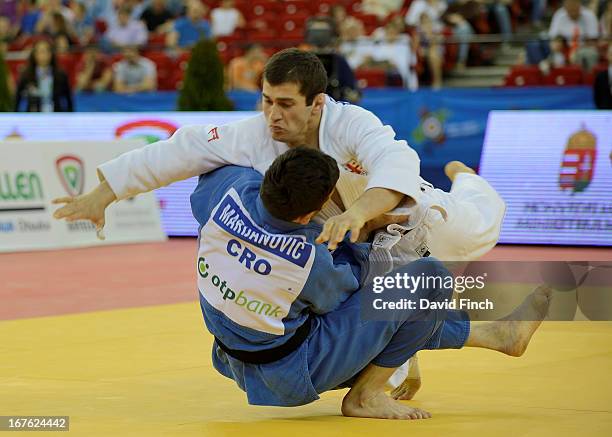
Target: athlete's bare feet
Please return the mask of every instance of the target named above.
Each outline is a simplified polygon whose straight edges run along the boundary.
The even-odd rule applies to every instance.
[[[354,393],[352,389],[344,398],[342,404],[342,411],[343,415],[351,417],[377,418],[384,419],[401,419],[406,420],[431,418],[431,413],[420,409],[407,406],[391,398],[381,391],[377,391],[372,393],[367,394],[363,392],[360,394]]]
[[[506,342],[502,352],[512,356],[521,356],[527,348],[532,336],[548,313],[552,295],[552,288],[545,286],[539,286],[536,290],[525,299],[522,304],[518,307],[509,315],[505,319],[509,325],[505,338]]]
[[[391,396],[397,400],[411,400],[420,388],[421,386],[421,379],[419,365],[416,353],[409,361],[409,367],[408,374],[404,381],[397,387],[391,391]]]
[[[475,174],[475,171],[461,162],[459,161],[451,161],[445,165],[444,171],[447,177],[453,182],[457,174],[462,173],[466,173]]]
[[[500,320],[475,326],[471,330],[466,346],[477,347],[482,347],[499,351],[508,355],[517,357],[523,355],[534,333],[547,315],[552,295],[552,288],[545,286],[540,286],[527,297],[512,313]]]

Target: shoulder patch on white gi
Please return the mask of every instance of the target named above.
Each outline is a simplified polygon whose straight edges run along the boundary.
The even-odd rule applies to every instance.
[[[355,159],[352,159],[347,162],[343,164],[343,168],[348,171],[352,173],[353,173],[366,176],[369,173],[363,168],[362,164]]]
[[[214,209],[207,223],[201,229],[197,266],[199,291],[211,305],[237,324],[263,332],[279,335],[284,335],[284,325],[282,321],[288,314],[291,306],[301,292],[311,271],[315,256],[315,247],[300,235],[271,234],[255,223],[235,190],[231,189]]]

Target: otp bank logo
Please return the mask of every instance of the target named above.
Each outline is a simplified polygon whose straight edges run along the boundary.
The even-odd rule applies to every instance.
[[[584,191],[589,185],[593,177],[596,159],[596,137],[590,132],[584,126],[569,138],[564,152],[559,177],[559,183],[560,189],[564,191],[570,190],[572,194]]]
[[[67,193],[71,196],[76,196],[83,193],[84,185],[84,166],[83,162],[79,157],[72,155],[62,155],[56,161],[56,168],[59,179]]]
[[[169,122],[160,120],[139,120],[130,122],[123,124],[116,128],[115,137],[120,138],[143,138],[148,144],[169,138],[178,128],[177,126]]]

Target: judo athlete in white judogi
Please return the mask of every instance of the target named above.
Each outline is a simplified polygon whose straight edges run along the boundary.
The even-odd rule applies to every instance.
[[[276,54],[267,62],[263,84],[263,114],[225,125],[188,126],[178,129],[171,138],[127,153],[101,165],[98,170],[101,183],[89,193],[73,198],[56,199],[56,203],[68,203],[54,214],[56,218],[91,220],[101,230],[104,225],[104,211],[110,203],[164,186],[176,181],[204,174],[225,165],[250,167],[263,174],[275,158],[291,148],[302,145],[321,150],[335,159],[342,173],[337,188],[316,219],[325,225],[316,242],[329,242],[328,247],[333,250],[348,232],[352,241],[356,242],[361,230],[386,213],[395,209],[394,213],[376,222],[376,227],[381,227],[391,236],[378,235],[378,244],[394,244],[394,256],[406,262],[428,254],[443,260],[472,260],[484,254],[496,244],[504,212],[504,203],[491,187],[477,175],[463,174],[457,177],[449,194],[435,190],[419,176],[419,157],[403,140],[396,140],[393,128],[383,125],[375,115],[360,107],[335,101],[323,93],[328,80],[323,66],[314,54],[293,49],[287,49]],[[402,225],[391,229],[383,228],[390,223]]]
[[[399,403],[384,394],[385,382],[396,368],[421,349],[461,348],[465,345],[490,348],[514,355],[522,353],[539,322],[517,322],[505,336],[500,327],[478,328],[471,335],[468,315],[460,311],[440,309],[418,309],[395,312],[383,320],[363,319],[362,307],[372,293],[372,278],[389,272],[393,264],[386,248],[373,249],[370,244],[342,242],[332,256],[325,245],[314,243],[322,228],[310,220],[332,192],[338,173],[334,160],[313,149],[295,148],[277,158],[263,177],[255,170],[233,166],[225,167],[203,176],[191,198],[192,210],[199,224],[199,246],[196,264],[200,303],[207,328],[215,337],[212,354],[213,366],[223,375],[234,380],[246,394],[249,403],[257,405],[296,406],[315,401],[320,393],[340,387],[351,387],[342,404],[342,412],[349,416],[401,419],[418,419],[431,417],[428,412]],[[448,270],[432,258],[423,258],[391,272],[416,276],[449,276]],[[451,299],[452,288],[434,288],[421,287],[407,297],[417,302],[424,299],[438,303]],[[549,292],[539,291],[530,297],[527,306],[532,313],[546,313]],[[542,319],[543,315],[537,314],[528,320]]]

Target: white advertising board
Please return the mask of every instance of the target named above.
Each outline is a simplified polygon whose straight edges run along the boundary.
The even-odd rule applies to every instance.
[[[75,247],[105,244],[162,241],[167,238],[162,229],[158,201],[152,193],[111,205],[107,210],[105,231],[106,241],[97,240],[95,228],[89,221],[78,221],[70,223],[53,219],[52,214],[59,206],[51,204],[51,200],[58,197],[73,196],[89,191],[97,184],[96,166],[128,150],[142,146],[144,142],[139,140],[89,141],[7,141],[0,141],[0,252]]]
[[[612,111],[492,111],[489,116],[480,167],[480,174],[487,179],[506,201],[508,207],[499,242],[506,243],[611,246],[612,242]]]
[[[81,141],[127,139],[140,139],[148,143],[168,138],[181,126],[192,124],[205,124],[221,125],[255,115],[254,112],[199,112],[87,113],[12,113],[0,114],[0,139]],[[196,177],[159,189],[155,193],[160,203],[163,230],[169,235],[197,235],[198,225],[191,213],[189,197],[198,182]]]

